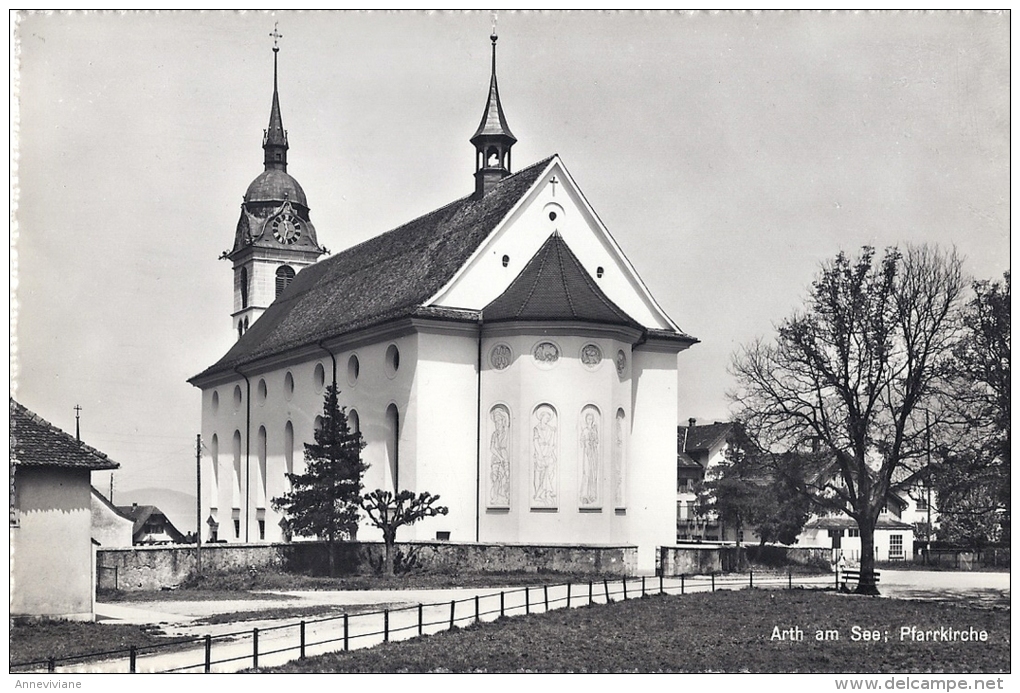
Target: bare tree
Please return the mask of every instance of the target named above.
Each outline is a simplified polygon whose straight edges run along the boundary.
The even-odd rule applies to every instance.
[[[859,523],[861,542],[861,577],[858,592],[877,594],[874,576],[874,534],[880,513],[891,494],[909,488],[924,469],[929,428],[924,411],[938,415],[941,383],[947,376],[954,346],[959,337],[961,296],[965,286],[961,261],[954,252],[925,245],[888,249],[881,258],[868,246],[854,259],[843,253],[823,265],[811,287],[804,310],[780,323],[774,344],[760,339],[736,352],[731,366],[738,383],[733,395],[740,417],[762,443],[776,450],[820,450],[811,488],[814,500],[825,510],[845,512]]]
[[[378,489],[362,497],[361,507],[365,510],[371,523],[382,531],[385,549],[384,560],[384,574],[391,577],[394,573],[394,549],[397,529],[402,526],[411,525],[424,518],[448,514],[448,507],[436,505],[440,497],[424,491],[417,496],[411,491],[403,490],[395,495],[391,492]]]

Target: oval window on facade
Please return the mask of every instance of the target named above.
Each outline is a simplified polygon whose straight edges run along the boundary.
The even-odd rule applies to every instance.
[[[353,386],[357,383],[360,373],[360,363],[357,355],[353,354],[349,358],[347,368],[347,380],[349,385]]]
[[[292,374],[289,370],[285,375],[284,384],[284,390],[285,398],[289,401],[291,400],[294,392],[294,379]]]
[[[316,392],[321,392],[324,386],[325,378],[325,372],[322,364],[318,363],[315,367],[313,375],[313,383]]]
[[[387,349],[385,358],[387,373],[388,376],[392,378],[396,373],[400,365],[400,354],[396,344],[391,344]]]

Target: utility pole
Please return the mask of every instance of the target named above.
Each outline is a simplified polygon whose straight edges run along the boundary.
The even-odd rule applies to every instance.
[[[196,486],[197,490],[196,501],[196,571],[199,576],[202,572],[201,553],[201,531],[202,533],[201,511],[201,434],[197,434],[196,439]]]
[[[927,472],[926,476],[927,506],[926,540],[925,553],[925,566],[930,562],[930,547],[932,530],[931,507],[931,489],[932,481],[931,458],[931,448],[930,414],[927,409],[925,412],[926,428],[926,458]]]

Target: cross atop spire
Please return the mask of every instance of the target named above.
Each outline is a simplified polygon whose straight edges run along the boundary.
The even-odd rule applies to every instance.
[[[275,53],[279,51],[278,40],[284,36],[278,32],[278,22],[274,22],[274,30],[268,35],[274,39],[273,52]]]

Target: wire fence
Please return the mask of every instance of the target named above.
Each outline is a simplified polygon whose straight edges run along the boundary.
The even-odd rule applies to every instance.
[[[214,635],[186,637],[167,642],[70,656],[54,657],[10,664],[10,672],[84,673],[89,672],[221,672],[275,665],[328,652],[343,651],[430,634],[509,616],[548,612],[555,609],[597,605],[658,595],[683,595],[691,593],[752,588],[789,589],[839,587],[839,577],[795,575],[791,571],[780,573],[719,574],[669,577],[641,577],[571,583],[535,585],[474,595],[468,598],[351,614],[345,613],[260,628],[252,628]]]

